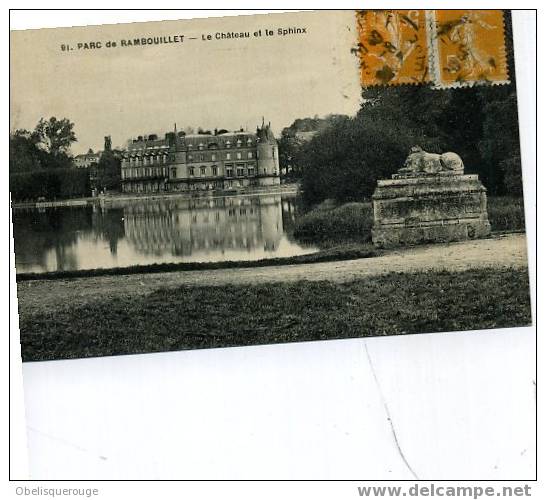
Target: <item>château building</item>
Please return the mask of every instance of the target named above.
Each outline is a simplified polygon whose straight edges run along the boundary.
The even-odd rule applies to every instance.
[[[235,132],[216,131],[211,133],[188,134],[181,132],[168,132],[162,140],[156,135],[141,136],[131,141],[122,155],[121,172],[122,191],[131,193],[170,192],[201,190],[227,190],[250,186],[280,185],[278,149],[277,142],[269,124],[263,123],[254,133],[242,130]]]
[[[77,168],[87,169],[93,166],[97,165],[100,159],[101,152],[95,153],[90,149],[89,152],[85,154],[80,154],[74,157],[74,166]]]

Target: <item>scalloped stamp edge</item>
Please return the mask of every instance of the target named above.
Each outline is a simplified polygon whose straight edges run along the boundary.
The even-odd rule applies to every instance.
[[[362,35],[364,28],[361,21],[364,14],[370,11],[356,9],[355,14],[358,38],[357,43],[351,50],[359,59],[359,67],[360,83],[363,88],[386,86],[411,85],[428,85],[436,89],[457,89],[478,86],[495,86],[511,84],[506,54],[506,45],[505,14],[503,10],[497,9],[501,13],[502,31],[501,35],[502,45],[499,49],[500,58],[505,77],[501,79],[467,79],[459,81],[445,81],[442,75],[439,49],[437,15],[438,10],[425,9],[420,11],[424,13],[427,54],[426,58],[427,64],[426,79],[420,74],[415,76],[415,81],[407,81],[407,75],[404,82],[394,79],[387,82],[379,80],[375,81],[363,77],[362,67],[365,49],[362,43]],[[478,9],[464,9],[468,11],[480,12]]]
[[[469,79],[452,82],[446,82],[442,75],[439,50],[438,31],[437,10],[426,10],[429,59],[429,71],[432,76],[431,80],[434,89],[456,89],[467,88],[477,86],[494,86],[507,85],[511,83],[509,75],[506,52],[506,45],[505,14],[503,10],[499,9],[500,15],[500,19],[502,24],[501,29],[502,44],[499,49],[502,66],[505,78],[493,80],[481,79]],[[476,9],[463,9],[469,11],[480,12]]]

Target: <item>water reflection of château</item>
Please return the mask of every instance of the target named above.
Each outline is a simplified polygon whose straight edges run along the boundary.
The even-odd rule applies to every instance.
[[[139,252],[150,255],[161,255],[167,253],[178,256],[189,256],[193,254],[224,253],[236,250],[251,252],[258,250],[273,252],[278,249],[279,243],[283,235],[283,218],[280,194],[263,196],[175,199],[169,198],[132,203],[124,208],[125,235],[129,242]]]
[[[298,255],[314,249],[304,248],[291,236],[299,208],[297,197],[277,194],[246,196],[183,198],[177,196],[158,199],[131,200],[116,198],[95,203],[91,206],[38,209],[16,209],[13,216],[17,272],[35,272],[116,267],[153,263],[191,261],[252,260],[269,257]]]

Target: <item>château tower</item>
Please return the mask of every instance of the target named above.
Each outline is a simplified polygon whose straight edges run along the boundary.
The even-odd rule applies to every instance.
[[[280,184],[279,169],[279,162],[278,145],[271,128],[270,123],[266,124],[262,120],[262,126],[257,128],[256,134],[258,139],[257,148],[257,166],[260,185],[276,185]]]

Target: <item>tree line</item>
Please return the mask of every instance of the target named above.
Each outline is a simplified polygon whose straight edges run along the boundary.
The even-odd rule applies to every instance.
[[[74,167],[74,160],[70,152],[70,147],[77,139],[74,130],[74,124],[67,118],[58,119],[53,116],[49,119],[41,118],[33,130],[19,129],[10,134],[9,151],[10,189],[13,201],[51,200],[90,196],[92,187],[99,189],[117,190],[120,186],[121,171],[120,160],[113,153],[110,147],[105,148],[96,167],[91,172],[87,169],[78,169]],[[93,173],[93,182],[89,177]]]

